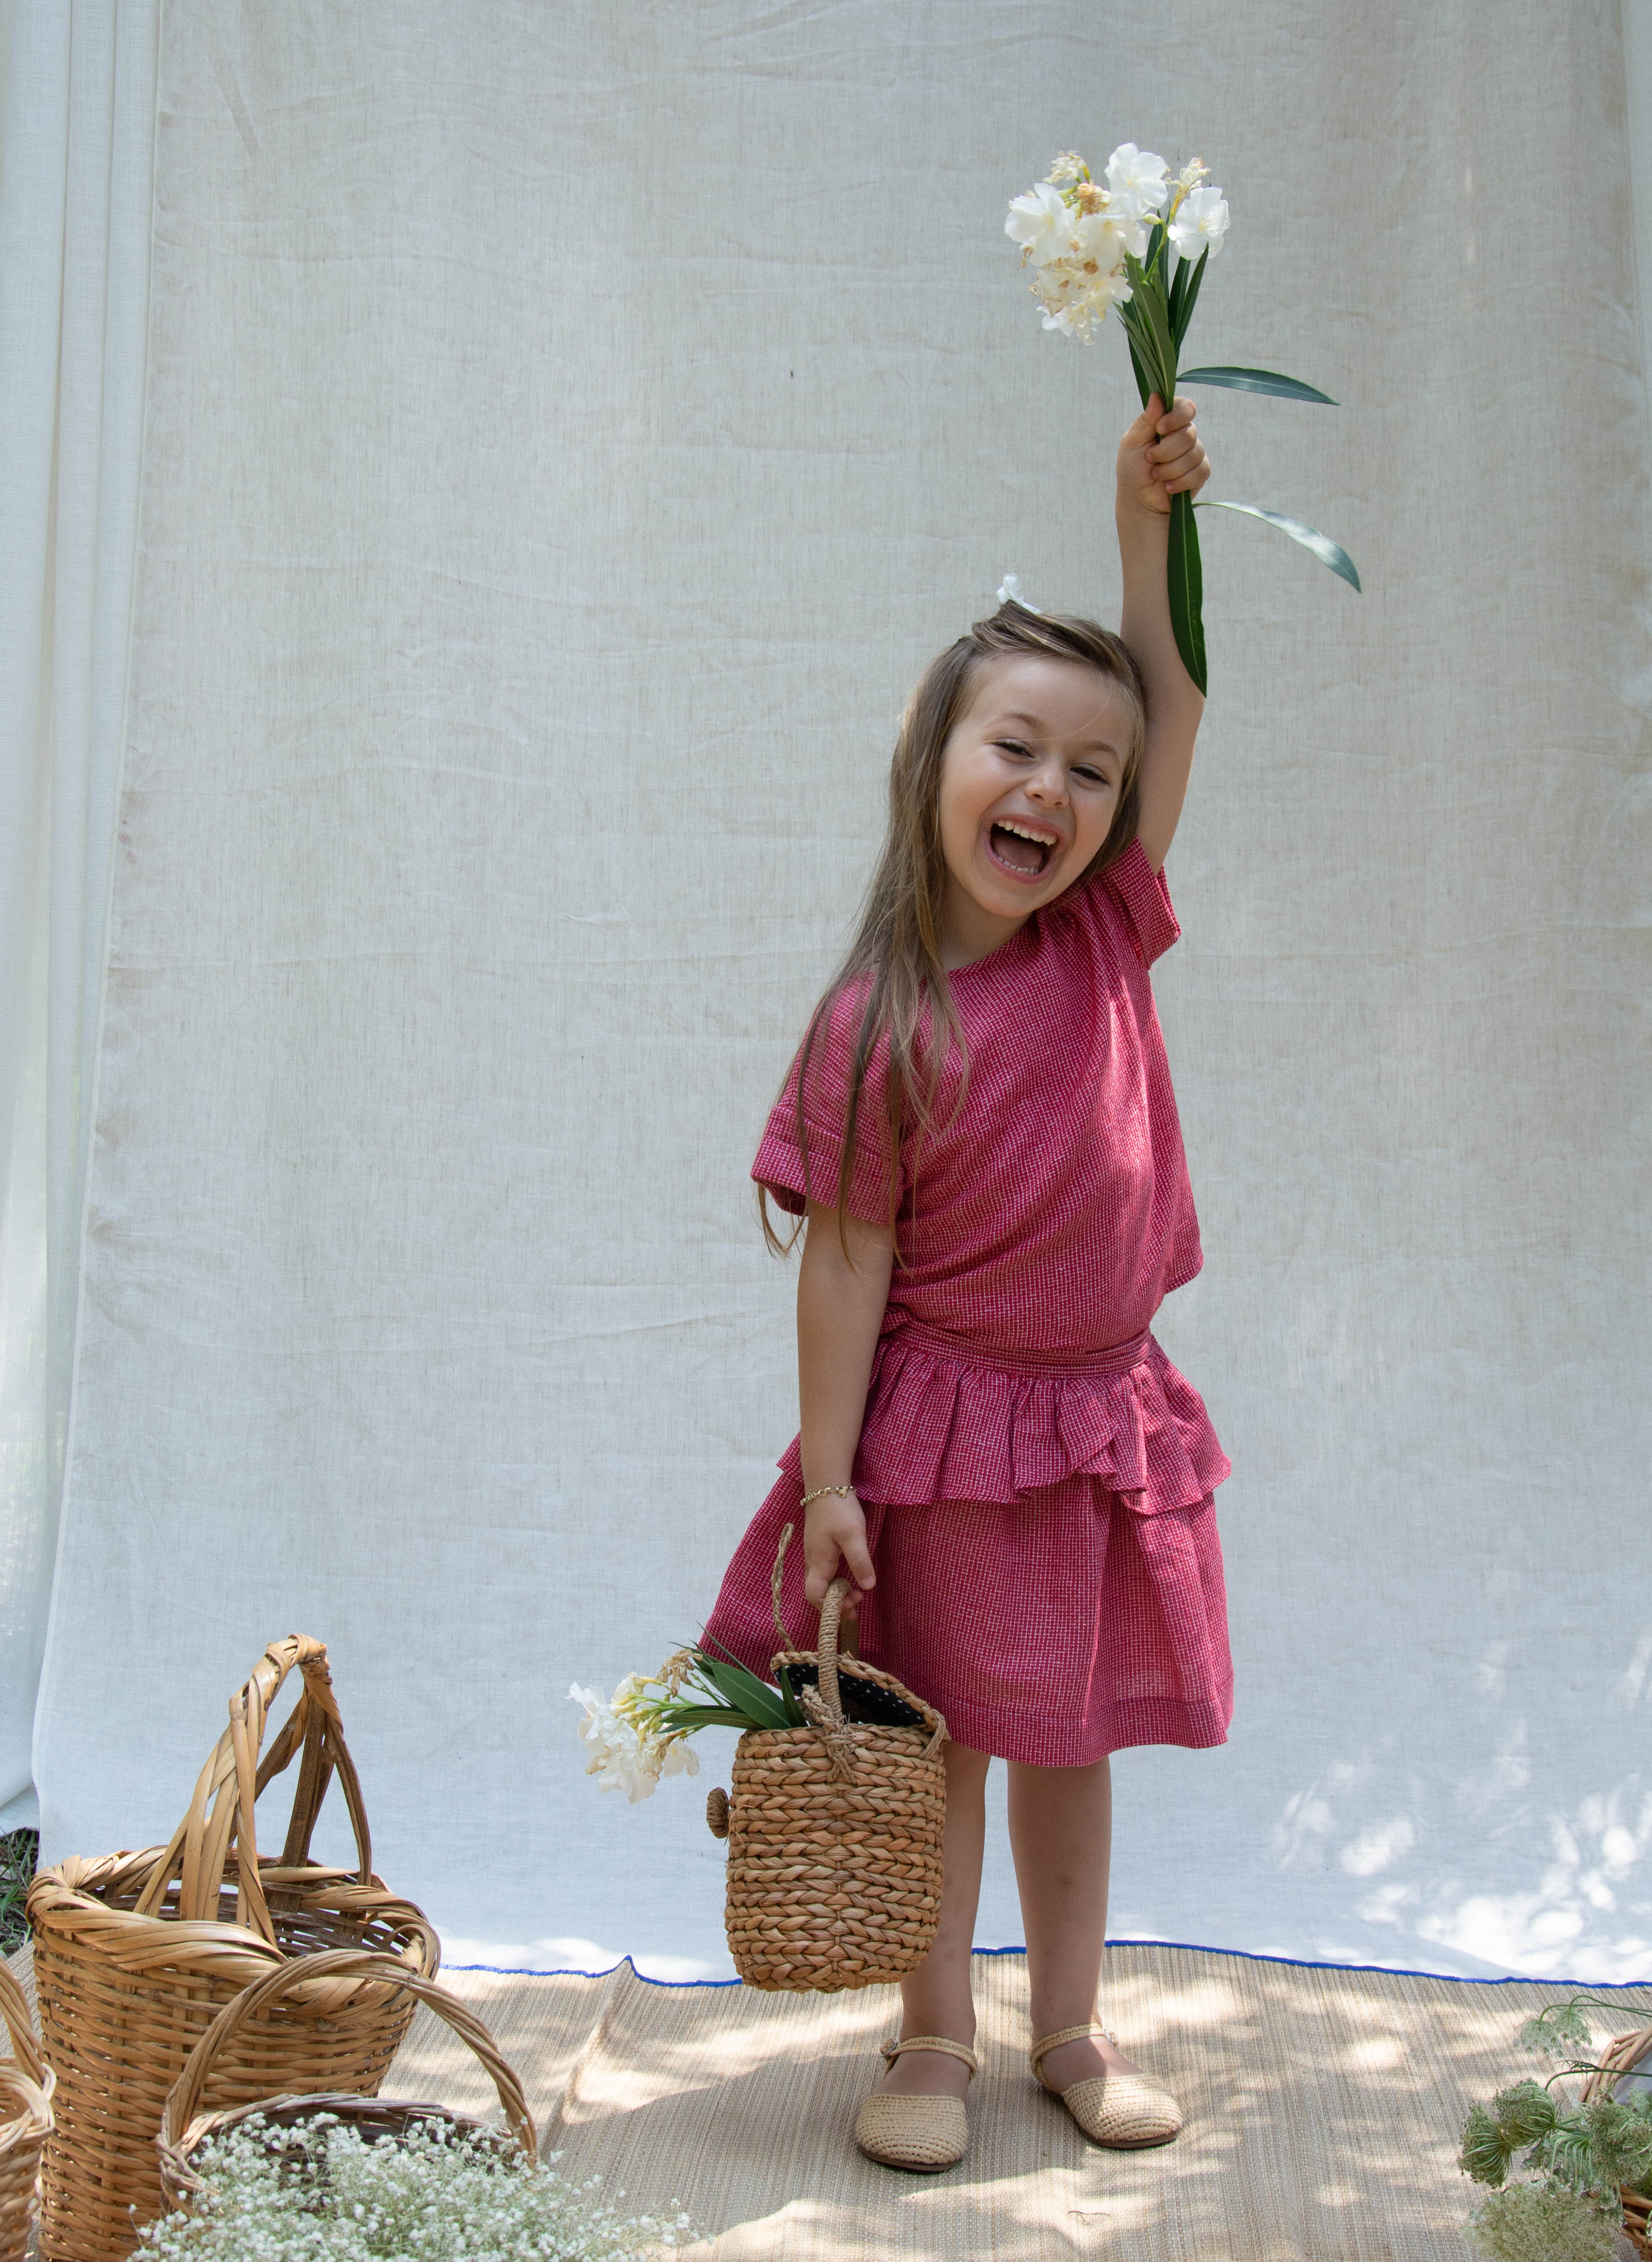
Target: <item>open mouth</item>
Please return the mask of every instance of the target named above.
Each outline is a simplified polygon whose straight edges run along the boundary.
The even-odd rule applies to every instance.
[[[1042,875],[1059,846],[1059,835],[1012,820],[999,820],[991,825],[988,837],[988,850],[996,862],[1018,876],[1027,880]]]

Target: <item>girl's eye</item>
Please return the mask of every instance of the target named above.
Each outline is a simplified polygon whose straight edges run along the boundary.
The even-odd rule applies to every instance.
[[[1024,756],[1030,752],[1023,743],[1001,739],[995,743],[999,749],[1012,753]]]
[[[1077,770],[1075,774],[1088,782],[1105,787],[1111,782],[1104,771],[1087,766]]]

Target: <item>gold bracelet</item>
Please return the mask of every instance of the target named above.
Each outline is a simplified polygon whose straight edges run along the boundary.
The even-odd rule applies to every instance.
[[[805,1509],[815,1501],[823,1496],[833,1495],[847,1498],[854,1488],[850,1484],[822,1486],[804,1495],[801,1505]]]

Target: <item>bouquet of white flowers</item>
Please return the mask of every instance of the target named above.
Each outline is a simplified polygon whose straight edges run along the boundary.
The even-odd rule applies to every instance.
[[[1132,366],[1144,407],[1155,391],[1167,410],[1175,400],[1180,354],[1208,263],[1221,250],[1229,226],[1228,205],[1201,159],[1191,160],[1171,182],[1165,159],[1126,142],[1113,151],[1100,183],[1073,151],[1058,155],[1046,178],[1011,201],[1005,226],[1031,274],[1033,293],[1044,311],[1044,327],[1088,342],[1115,306],[1127,334]],[[1346,551],[1305,522],[1260,506],[1230,501],[1196,504],[1188,493],[1171,497],[1168,586],[1173,625],[1182,661],[1201,691],[1206,688],[1201,566],[1194,508],[1221,508],[1263,520],[1293,537],[1358,591],[1360,577]],[[1182,371],[1179,381],[1335,406],[1324,392],[1273,371],[1225,365]]]
[[[586,1769],[606,1789],[623,1789],[633,1804],[651,1795],[663,1776],[699,1773],[698,1757],[686,1747],[686,1738],[710,1725],[740,1730],[782,1728],[804,1725],[805,1713],[784,1669],[777,1689],[734,1661],[714,1657],[700,1647],[688,1647],[673,1653],[651,1677],[628,1674],[619,1682],[610,1701],[599,1689],[571,1684],[569,1696],[585,1709],[577,1732],[593,1755]]]
[[[209,2139],[198,2166],[202,2187],[189,2210],[169,2215],[140,2230],[133,2262],[638,2262],[693,2241],[690,2219],[624,2218],[600,2200],[600,2178],[573,2184],[557,2172],[555,2154],[533,2164],[503,2151],[491,2129],[467,2135],[437,2123],[413,2127],[399,2143],[372,2143],[323,2111],[309,2121],[285,2124],[274,2148],[260,2115]]]

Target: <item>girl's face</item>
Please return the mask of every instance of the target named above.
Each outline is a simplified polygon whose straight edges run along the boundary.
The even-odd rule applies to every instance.
[[[1128,694],[1110,678],[1081,663],[1030,654],[995,660],[982,670],[971,705],[954,727],[944,748],[939,794],[940,836],[948,875],[943,910],[942,960],[950,968],[967,964],[1008,940],[1035,910],[1058,897],[1087,868],[1103,846],[1117,810],[1134,719]]]

